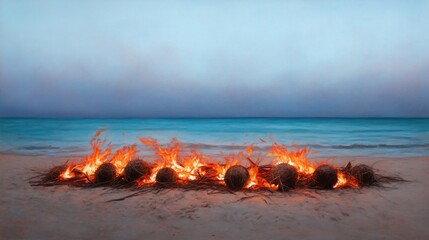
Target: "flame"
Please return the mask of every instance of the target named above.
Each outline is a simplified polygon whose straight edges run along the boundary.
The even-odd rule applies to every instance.
[[[156,176],[159,170],[166,167],[172,168],[177,174],[179,183],[183,184],[200,179],[204,177],[211,180],[224,184],[224,180],[226,172],[231,166],[238,165],[242,162],[244,155],[242,151],[225,156],[222,163],[215,163],[220,161],[198,152],[194,149],[183,148],[177,139],[173,139],[167,144],[163,145],[153,138],[139,138],[140,142],[144,145],[154,150],[156,159],[152,164],[151,176],[136,181],[140,185],[148,185],[156,183]],[[125,146],[114,151],[109,144],[105,144],[106,140],[101,140],[100,136],[103,130],[98,130],[90,141],[92,152],[83,158],[82,163],[70,165],[60,174],[60,180],[66,180],[74,178],[81,174],[85,175],[85,181],[91,181],[94,177],[95,172],[100,165],[106,162],[114,164],[119,175],[123,174],[125,168],[129,161],[135,158],[139,151],[136,144]],[[299,174],[309,175],[313,173],[316,167],[312,162],[308,161],[307,156],[310,151],[306,148],[299,148],[295,151],[289,151],[286,146],[274,143],[271,147],[266,156],[272,159],[272,165],[286,163],[296,167]],[[263,188],[276,190],[278,186],[269,182],[259,174],[259,166],[249,159],[253,154],[253,144],[244,148],[247,157],[252,165],[247,168],[249,173],[250,178],[245,188],[254,190]],[[351,178],[340,171],[338,174],[338,181],[334,188],[349,187],[358,187],[357,180]]]
[[[72,170],[74,168],[71,166],[67,166],[66,170],[60,174],[60,179],[65,180],[67,180],[75,177],[75,175]]]
[[[307,174],[311,174],[314,172],[315,168],[314,164],[313,164],[307,160],[307,156],[308,152],[307,148],[299,149],[298,147],[297,151],[288,151],[284,145],[279,145],[275,143],[271,146],[271,151],[266,155],[271,157],[275,157],[271,164],[276,165],[284,163],[291,165],[297,168],[298,172]]]
[[[90,140],[90,144],[92,149],[92,153],[86,156],[81,164],[74,166],[68,166],[66,170],[60,175],[62,179],[69,179],[75,177],[76,175],[74,171],[83,173],[87,176],[92,178],[95,172],[100,165],[106,162],[112,162],[115,166],[118,173],[121,174],[123,171],[127,163],[135,156],[137,152],[135,144],[130,146],[125,146],[121,149],[118,149],[115,154],[111,157],[112,150],[109,146],[103,150],[101,146],[106,142],[102,140],[101,141],[100,136],[103,130],[98,130],[95,134]]]
[[[355,178],[347,178],[345,174],[341,172],[338,172],[337,176],[338,178],[338,180],[336,184],[335,184],[333,188],[338,189],[336,188],[349,187],[359,187],[359,185]]]
[[[231,154],[227,156],[224,158],[225,164],[218,164],[213,166],[214,170],[216,170],[217,174],[216,179],[222,181],[223,181],[227,170],[231,167],[240,164],[239,160],[243,155],[243,153],[242,152],[238,152],[235,156],[235,154]]]
[[[110,162],[112,162],[115,166],[117,170],[118,174],[122,174],[128,162],[133,159],[133,158],[138,152],[139,151],[134,148],[136,148],[136,144],[129,146],[125,146],[121,149],[117,150],[115,154],[112,158]]]
[[[184,157],[179,160],[180,144],[176,139],[172,139],[172,140],[166,147],[162,147],[156,140],[148,138],[139,138],[142,144],[149,146],[155,149],[158,160],[155,161],[153,169],[152,174],[149,179],[142,183],[154,183],[155,181],[156,175],[159,170],[166,167],[169,167],[176,171],[179,179],[183,181],[192,180],[196,180],[198,176],[201,176],[203,172],[202,167],[207,165],[204,160],[205,156],[196,152],[195,150],[191,150],[191,154]]]
[[[248,155],[248,157],[252,157],[253,149],[253,145],[248,145],[250,146],[246,147],[246,151]]]
[[[100,146],[103,142],[104,141],[101,141],[99,137],[103,130],[98,130],[91,140],[90,144],[93,150],[91,154],[87,155],[84,161],[83,165],[80,165],[76,167],[78,169],[85,174],[89,176],[94,174],[97,168],[102,164],[107,161],[107,157],[111,154],[111,149],[109,148],[102,150]]]

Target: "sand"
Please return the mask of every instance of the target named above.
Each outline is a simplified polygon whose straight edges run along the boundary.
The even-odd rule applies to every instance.
[[[353,162],[372,164],[390,174],[398,174],[412,182],[391,184],[388,188],[365,188],[359,191],[353,190],[321,191],[303,190],[287,193],[275,193],[267,197],[255,194],[230,193],[212,194],[206,191],[193,191],[169,190],[157,194],[149,193],[117,202],[105,202],[129,194],[129,190],[115,190],[103,188],[91,189],[81,189],[67,186],[45,187],[31,187],[27,179],[34,175],[32,169],[41,170],[65,161],[67,159],[37,156],[0,155],[0,239],[271,239],[429,239],[429,157],[409,158],[405,159],[355,158]],[[331,161],[343,165],[348,159],[336,158]]]

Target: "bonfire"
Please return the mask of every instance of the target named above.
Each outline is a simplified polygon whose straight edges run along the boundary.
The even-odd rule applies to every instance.
[[[50,186],[55,185],[70,185],[80,187],[95,187],[99,186],[122,187],[149,190],[164,188],[180,188],[188,190],[213,189],[221,191],[288,191],[302,188],[323,189],[332,190],[350,188],[358,189],[362,187],[377,186],[384,182],[403,181],[400,177],[392,177],[379,175],[372,167],[362,164],[353,166],[349,162],[344,168],[325,163],[315,164],[308,160],[309,149],[303,148],[291,152],[285,145],[274,143],[265,157],[271,160],[270,164],[259,165],[260,159],[254,162],[253,155],[253,145],[248,146],[243,151],[225,156],[222,161],[216,161],[211,157],[198,152],[193,149],[187,150],[175,139],[165,146],[159,144],[157,140],[152,138],[139,138],[142,145],[154,149],[156,160],[150,163],[138,156],[137,144],[126,146],[114,151],[110,147],[102,148],[104,141],[100,139],[101,130],[94,135],[90,142],[93,151],[77,163],[67,163],[54,167],[43,173],[35,180],[31,181],[32,185]]]

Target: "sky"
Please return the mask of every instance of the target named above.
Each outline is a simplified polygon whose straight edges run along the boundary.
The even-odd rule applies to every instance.
[[[429,117],[429,1],[230,1],[78,1],[42,1],[0,0],[0,117]]]

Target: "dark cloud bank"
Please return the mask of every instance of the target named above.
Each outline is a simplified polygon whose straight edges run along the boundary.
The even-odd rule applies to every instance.
[[[163,78],[154,73],[138,71],[129,71],[112,79],[104,81],[93,78],[91,73],[77,68],[70,72],[53,73],[45,70],[18,73],[11,75],[3,74],[0,84],[0,117],[7,117],[429,117],[429,80],[429,67],[422,67],[396,74],[374,71],[341,81],[332,81],[332,75],[317,73],[313,76],[281,76],[266,84],[242,84],[246,81],[236,81],[228,79],[199,82],[181,78]]]

